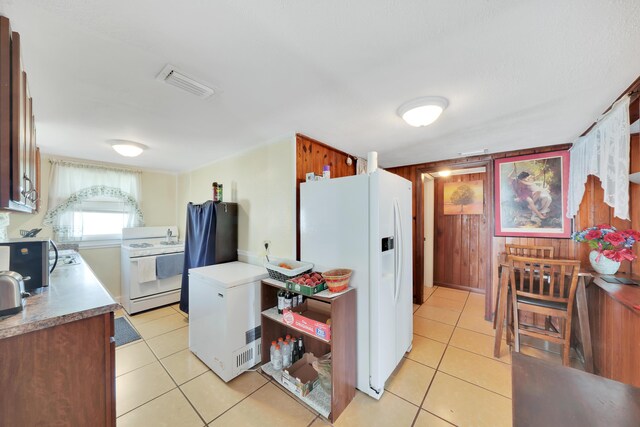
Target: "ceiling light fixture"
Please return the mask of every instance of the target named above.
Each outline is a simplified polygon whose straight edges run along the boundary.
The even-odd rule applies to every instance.
[[[137,142],[126,140],[110,140],[109,142],[114,150],[119,154],[126,157],[136,157],[141,154],[144,150],[148,148],[146,145]]]
[[[451,175],[451,171],[449,170],[442,170],[438,172],[438,176],[443,177],[447,177]]]
[[[448,107],[448,102],[447,98],[432,96],[415,99],[404,104],[397,109],[397,114],[410,125],[416,127],[428,126],[438,119],[444,110]]]

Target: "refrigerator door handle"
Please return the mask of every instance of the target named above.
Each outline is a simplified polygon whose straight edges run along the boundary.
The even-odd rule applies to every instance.
[[[400,210],[398,200],[394,198],[394,216],[395,250],[394,283],[394,303],[397,303],[399,295],[401,278],[402,276],[402,248],[403,244],[402,239],[402,228]]]

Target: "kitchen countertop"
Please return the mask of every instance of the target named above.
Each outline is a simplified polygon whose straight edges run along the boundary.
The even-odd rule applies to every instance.
[[[58,266],[50,276],[50,286],[45,288],[25,299],[25,307],[20,313],[0,318],[0,339],[6,338],[98,315],[117,310],[120,306],[105,289],[93,272],[83,260],[79,265]]]

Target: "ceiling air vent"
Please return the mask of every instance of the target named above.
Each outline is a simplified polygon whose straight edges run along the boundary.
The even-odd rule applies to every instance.
[[[214,94],[214,89],[204,84],[197,81],[193,78],[178,70],[168,63],[158,75],[156,79],[179,88],[201,98],[208,98]]]

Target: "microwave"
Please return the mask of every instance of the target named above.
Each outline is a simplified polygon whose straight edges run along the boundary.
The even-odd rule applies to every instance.
[[[20,239],[10,239],[6,241],[0,242],[0,246],[9,246],[10,250],[9,269],[20,274],[24,279],[24,287],[26,292],[49,286],[49,277],[55,268],[58,260],[58,252],[54,242],[48,239],[26,238]],[[49,251],[54,250],[55,256],[52,263],[50,262]]]

